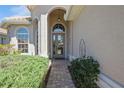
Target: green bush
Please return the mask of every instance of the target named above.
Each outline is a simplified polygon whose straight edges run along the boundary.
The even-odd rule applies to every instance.
[[[95,61],[92,57],[88,57],[86,58],[78,58],[74,60],[71,62],[70,71],[73,79],[76,86],[76,87],[83,88],[81,87],[88,88],[93,88],[98,87],[96,83],[96,82],[98,79],[98,74],[100,73],[99,69],[99,65],[97,61]]]
[[[9,87],[18,88],[38,88],[39,86],[42,87],[44,86],[44,82],[43,81],[44,75],[47,71],[48,65],[48,59],[46,58],[41,57],[37,56],[33,56],[19,55],[9,55],[5,56],[0,56],[0,87],[3,88],[11,88]]]
[[[21,51],[16,50],[12,47],[16,46],[12,44],[0,44],[0,56],[3,56],[11,54],[21,54]]]

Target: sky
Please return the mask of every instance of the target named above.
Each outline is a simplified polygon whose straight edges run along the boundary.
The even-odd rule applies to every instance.
[[[16,16],[30,16],[30,12],[27,8],[26,6],[22,5],[0,5],[0,23],[5,17]]]

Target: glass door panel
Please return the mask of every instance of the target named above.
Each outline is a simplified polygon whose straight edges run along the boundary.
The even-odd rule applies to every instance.
[[[64,34],[53,34],[52,39],[53,37],[53,56],[56,58],[64,58],[65,50],[65,38]]]

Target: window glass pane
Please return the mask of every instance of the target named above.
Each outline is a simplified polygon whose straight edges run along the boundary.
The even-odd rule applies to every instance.
[[[17,31],[17,35],[18,45],[18,50],[19,50],[23,53],[27,53],[28,51],[28,32],[25,28],[21,28]]]
[[[28,33],[26,29],[24,28],[20,28],[18,31],[19,35],[21,33]]]
[[[25,48],[28,48],[28,44],[25,44]]]
[[[24,49],[25,52],[28,52],[28,49]]]
[[[18,48],[21,48],[21,46],[22,45],[18,44]]]
[[[60,24],[56,24],[53,28],[53,32],[64,32],[65,30],[64,26]]]
[[[25,34],[23,38],[26,39],[28,39],[28,34]]]

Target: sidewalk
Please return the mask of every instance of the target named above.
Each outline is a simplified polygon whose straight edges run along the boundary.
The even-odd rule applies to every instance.
[[[51,71],[48,79],[47,88],[74,88],[75,87],[71,78],[67,65],[67,61],[65,60],[53,60],[52,65]]]

